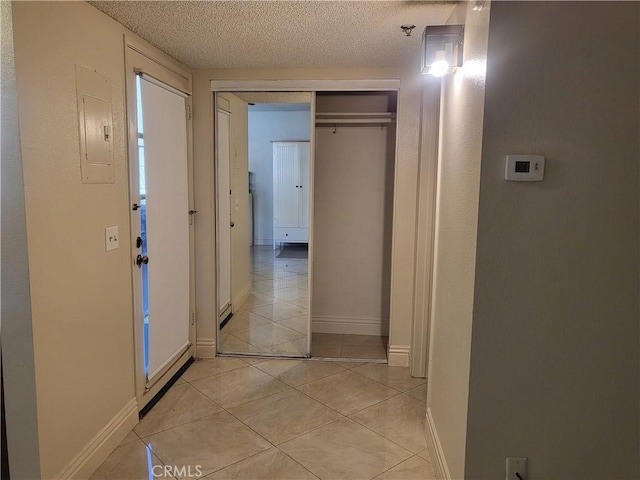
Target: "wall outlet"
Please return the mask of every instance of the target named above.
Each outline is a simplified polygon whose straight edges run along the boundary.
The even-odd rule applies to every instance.
[[[505,480],[527,480],[527,457],[506,457],[506,473]]]
[[[105,229],[105,246],[107,252],[119,248],[119,237],[118,226],[112,226],[114,227],[109,227]]]

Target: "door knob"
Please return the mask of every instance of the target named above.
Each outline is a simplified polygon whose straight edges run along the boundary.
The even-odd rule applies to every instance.
[[[235,226],[235,223],[234,222],[230,222],[230,226],[233,227]]]
[[[139,268],[140,267],[143,265],[141,264],[148,264],[149,260],[148,256],[145,255],[145,256],[138,254],[136,258],[136,264]]]

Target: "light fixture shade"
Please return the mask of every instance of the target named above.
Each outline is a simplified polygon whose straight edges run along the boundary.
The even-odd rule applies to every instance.
[[[440,26],[427,26],[424,31],[422,38],[422,74],[430,74],[438,76],[454,72],[456,68],[462,65],[462,57],[464,25],[442,25]]]

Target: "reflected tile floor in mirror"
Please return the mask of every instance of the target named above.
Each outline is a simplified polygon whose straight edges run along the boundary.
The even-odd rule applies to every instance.
[[[95,472],[91,479],[121,479],[184,478],[276,480],[293,479],[406,480],[435,478],[424,434],[426,410],[426,379],[410,377],[408,368],[390,367],[385,364],[278,359],[247,359],[218,357],[195,361],[182,376]]]
[[[248,296],[221,330],[219,352],[280,355],[291,356],[307,354],[308,304],[308,274],[307,245],[287,244],[275,251],[271,246],[255,246],[250,248],[250,258],[252,281],[252,289]]]

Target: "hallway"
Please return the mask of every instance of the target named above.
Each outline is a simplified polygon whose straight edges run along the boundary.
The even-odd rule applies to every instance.
[[[434,478],[424,438],[426,399],[426,379],[410,377],[406,368],[388,366],[383,364],[289,360],[218,358],[196,361],[98,469],[91,479],[147,479],[163,473],[163,466],[190,467],[191,476],[199,473],[209,479],[370,479],[405,480]]]

